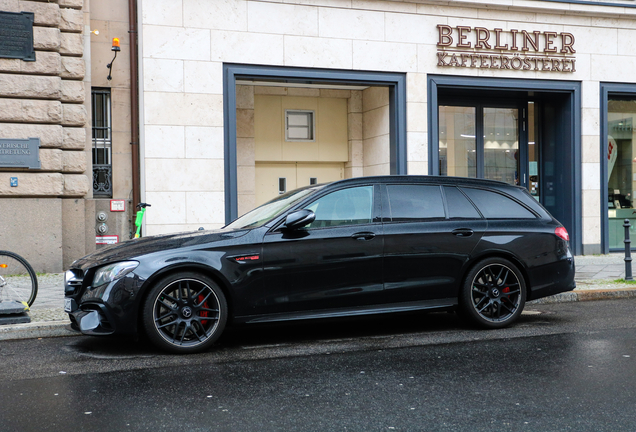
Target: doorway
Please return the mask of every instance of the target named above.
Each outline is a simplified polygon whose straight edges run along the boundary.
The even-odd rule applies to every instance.
[[[576,255],[582,253],[580,153],[580,83],[530,80],[445,77],[429,77],[429,102],[434,108],[429,111],[429,137],[430,141],[429,168],[431,174],[490,179],[524,187],[556,218],[565,226],[570,235],[572,249]]]

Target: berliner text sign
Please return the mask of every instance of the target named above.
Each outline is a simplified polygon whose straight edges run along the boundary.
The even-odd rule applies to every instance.
[[[481,27],[453,26],[438,24],[437,66],[501,69],[524,70],[554,72],[576,72],[576,64],[574,44],[576,39],[573,34],[566,32],[538,31],[491,29]]]

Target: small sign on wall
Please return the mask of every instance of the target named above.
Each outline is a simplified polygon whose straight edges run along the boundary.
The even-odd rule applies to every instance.
[[[110,211],[113,212],[124,212],[125,210],[125,200],[110,200]]]
[[[27,139],[0,139],[0,167],[13,168],[18,168],[41,169],[41,164],[39,156],[40,138],[29,138]]]
[[[116,244],[120,241],[118,239],[118,235],[106,235],[104,236],[96,236],[96,244],[99,245],[107,245]]]

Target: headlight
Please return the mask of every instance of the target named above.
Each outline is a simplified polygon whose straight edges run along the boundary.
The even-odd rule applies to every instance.
[[[125,261],[104,266],[98,269],[95,274],[93,280],[92,287],[95,288],[121,278],[136,268],[140,263],[136,261]]]

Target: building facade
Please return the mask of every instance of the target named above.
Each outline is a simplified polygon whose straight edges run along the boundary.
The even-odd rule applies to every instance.
[[[57,10],[61,20],[45,22],[35,14],[36,63],[47,56],[84,62],[85,75],[66,76],[63,67],[49,73],[31,72],[28,61],[1,59],[0,89],[0,134],[0,138],[40,138],[42,168],[27,170],[0,166],[0,205],[14,213],[0,224],[0,244],[32,258],[33,248],[20,245],[25,233],[42,233],[45,215],[29,211],[51,202],[47,215],[57,214],[59,262],[66,265],[99,242],[121,241],[131,236],[134,206],[139,200],[153,205],[146,213],[144,232],[149,235],[218,227],[267,200],[295,187],[357,176],[388,174],[425,174],[489,178],[523,186],[568,228],[575,254],[605,253],[622,246],[622,220],[632,217],[636,187],[636,148],[633,141],[633,120],[636,113],[636,4],[632,1],[495,0],[489,1],[269,0],[60,0],[52,2],[0,0],[0,11],[18,12],[37,7]],[[17,76],[51,77],[63,87],[83,85],[83,97],[69,102],[61,92],[47,95],[15,92]],[[25,101],[32,99],[61,106],[60,118],[35,119]],[[53,124],[62,137],[50,144],[46,131],[18,125]],[[60,42],[43,46],[38,37],[58,25]],[[63,184],[29,193],[22,185],[33,176],[40,185]],[[83,41],[82,51],[68,52],[68,33]],[[63,15],[81,16],[84,22],[69,30]],[[111,38],[120,37],[121,53],[112,62]],[[68,122],[78,106],[84,107],[85,117]],[[60,164],[44,163],[47,154],[59,154]],[[84,135],[69,144],[66,136],[82,129]],[[81,164],[64,162],[83,154]],[[18,187],[10,187],[10,177],[18,177]],[[39,83],[40,88],[55,88],[53,83]]]

